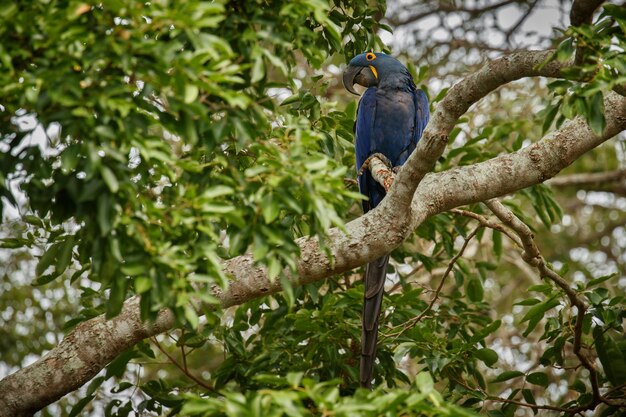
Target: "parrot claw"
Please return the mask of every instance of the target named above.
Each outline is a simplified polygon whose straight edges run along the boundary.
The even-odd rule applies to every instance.
[[[384,155],[380,153],[374,153],[367,158],[359,169],[358,176],[361,176],[369,167],[370,163],[373,158],[377,158],[383,162],[389,169],[393,169],[391,161]]]

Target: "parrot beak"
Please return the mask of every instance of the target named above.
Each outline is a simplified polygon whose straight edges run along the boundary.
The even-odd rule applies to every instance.
[[[353,89],[355,83],[365,87],[377,86],[378,82],[378,76],[368,67],[357,66],[349,65],[343,73],[343,83],[345,88],[351,93],[357,95],[361,95]]]

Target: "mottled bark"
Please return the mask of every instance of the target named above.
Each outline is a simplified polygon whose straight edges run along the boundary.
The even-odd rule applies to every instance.
[[[538,70],[537,65],[550,56],[551,51],[517,53],[491,62],[478,72],[466,78],[450,89],[446,97],[436,108],[422,140],[399,174],[389,194],[380,206],[346,225],[346,233],[335,228],[329,231],[328,245],[333,256],[332,263],[320,248],[317,239],[306,237],[297,240],[302,256],[297,260],[298,277],[292,279],[293,286],[311,283],[365,264],[393,250],[427,217],[457,206],[481,201],[506,194],[547,180],[585,153],[626,128],[626,98],[612,93],[607,94],[605,102],[607,126],[603,135],[597,137],[581,119],[575,119],[537,143],[510,155],[504,155],[482,163],[434,174],[426,175],[445,148],[448,135],[459,117],[474,103],[501,85],[526,76],[558,76],[561,64],[552,62]],[[59,345],[33,364],[0,381],[0,417],[27,416],[87,382],[119,354],[143,339],[170,329],[175,324],[170,312],[162,312],[154,323],[142,323],[139,316],[138,298],[134,297],[125,302],[121,315],[109,321],[100,317],[84,322],[71,331]],[[248,254],[223,262],[224,270],[233,277],[230,286],[225,292],[214,289],[224,308],[265,295],[281,291],[281,284],[276,280],[271,283],[264,268],[254,263],[252,256]]]
[[[57,400],[67,393],[79,388],[93,377],[105,366],[121,353],[145,338],[164,332],[174,325],[173,314],[168,311],[162,311],[154,323],[142,322],[139,316],[139,298],[134,297],[126,301],[120,314],[110,320],[106,320],[103,315],[81,323],[74,329],[52,350],[37,361],[0,381],[0,417],[20,417],[31,416],[35,412]]]

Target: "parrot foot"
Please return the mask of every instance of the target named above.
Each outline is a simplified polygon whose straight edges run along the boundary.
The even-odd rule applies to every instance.
[[[376,158],[380,160],[382,162],[390,169],[392,169],[392,165],[390,160],[384,155],[380,153],[374,153],[367,158],[359,169],[358,176],[362,176],[365,171],[366,170],[370,168],[370,165],[373,159]]]
[[[387,157],[379,153],[375,153],[366,159],[359,171],[358,176],[362,175],[366,169],[370,170],[374,180],[384,187],[385,192],[388,192],[392,185],[395,178],[395,170]]]

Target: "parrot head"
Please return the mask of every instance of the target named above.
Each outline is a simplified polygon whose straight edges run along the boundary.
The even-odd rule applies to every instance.
[[[350,92],[356,95],[360,94],[354,90],[354,84],[358,84],[365,87],[371,87],[379,85],[380,82],[390,75],[398,72],[403,73],[407,72],[406,67],[399,61],[395,58],[386,54],[378,52],[367,52],[355,56],[350,62],[343,75],[343,83],[345,88]]]

